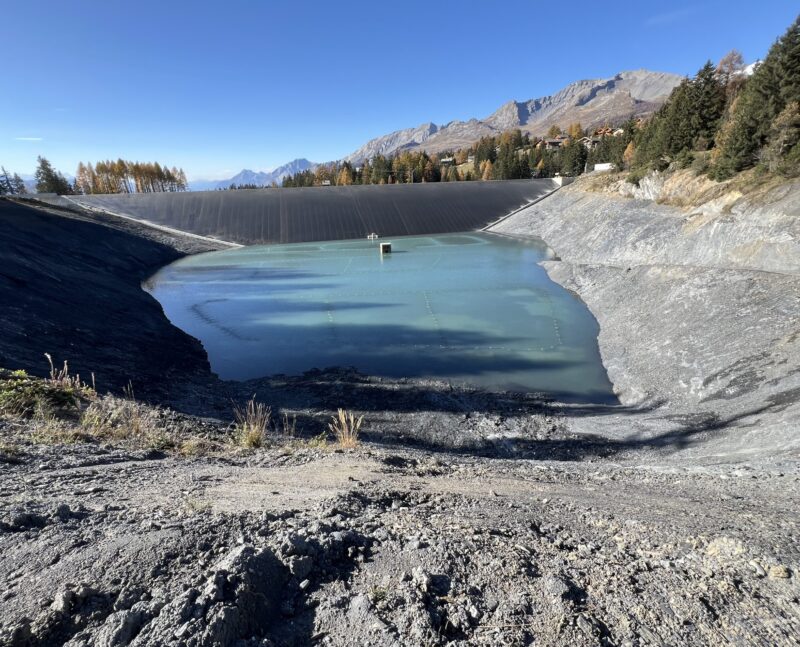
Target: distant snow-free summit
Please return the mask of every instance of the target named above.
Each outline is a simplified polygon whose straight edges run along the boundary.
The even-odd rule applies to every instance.
[[[285,177],[307,170],[313,170],[318,165],[304,158],[299,158],[268,171],[255,171],[244,169],[229,179],[208,181],[200,180],[190,183],[190,188],[197,191],[206,190],[227,189],[232,185],[236,186],[245,185],[264,187],[270,187],[274,181],[279,187]]]
[[[344,159],[355,164],[380,154],[387,155],[404,150],[424,149],[432,153],[469,146],[481,137],[497,135],[505,131],[516,128],[534,135],[544,135],[553,124],[565,128],[571,123],[579,122],[584,128],[623,121],[628,118],[652,112],[664,102],[672,90],[684,77],[675,74],[642,70],[622,72],[609,78],[573,82],[555,94],[523,102],[509,101],[487,118],[452,122],[441,126],[429,122],[416,127],[396,131],[369,141]]]

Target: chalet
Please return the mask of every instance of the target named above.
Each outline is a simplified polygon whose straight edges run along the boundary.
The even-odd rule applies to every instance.
[[[589,136],[582,137],[579,141],[583,144],[586,149],[591,151],[599,145],[602,141],[602,137],[597,135]]]
[[[546,150],[555,150],[569,143],[569,137],[564,136],[560,136],[555,138],[546,138],[542,140],[537,144],[537,148],[541,149],[542,147]]]

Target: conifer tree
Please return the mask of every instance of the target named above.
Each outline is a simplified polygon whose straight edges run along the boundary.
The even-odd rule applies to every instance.
[[[719,152],[713,174],[719,179],[729,177],[734,173],[752,166],[757,162],[759,153],[767,142],[773,123],[789,103],[800,100],[800,16],[779,40],[773,45],[764,61],[756,70],[741,92],[733,108],[730,125],[722,130],[718,140]]]
[[[68,195],[72,193],[72,188],[70,184],[61,173],[57,172],[46,158],[39,156],[37,159],[38,165],[35,175],[37,192],[42,193],[54,193],[60,195]]]

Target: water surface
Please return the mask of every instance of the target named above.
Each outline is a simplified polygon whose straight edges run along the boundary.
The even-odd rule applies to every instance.
[[[434,236],[249,247],[186,257],[160,270],[144,285],[162,305],[171,322],[203,342],[213,370],[224,379],[243,380],[280,373],[297,374],[312,368],[353,366],[365,373],[393,377],[425,377],[472,384],[494,390],[539,391],[578,401],[613,401],[611,386],[598,354],[596,321],[579,299],[550,280],[538,262],[549,254],[543,242],[518,240],[482,232]],[[393,254],[380,255],[378,242],[392,242]]]

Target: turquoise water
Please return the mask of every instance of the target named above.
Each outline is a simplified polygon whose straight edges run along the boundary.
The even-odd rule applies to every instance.
[[[384,376],[434,378],[499,390],[547,392],[569,400],[613,402],[612,389],[598,355],[596,322],[580,300],[550,280],[537,262],[547,257],[547,247],[539,241],[525,241],[480,232],[437,236],[249,247],[186,257],[160,270],[144,286],[162,305],[171,322],[204,343],[213,370],[224,379],[243,380],[280,373],[297,374],[315,367],[353,366],[365,373]],[[392,242],[393,253],[382,256],[378,250],[379,242]]]

